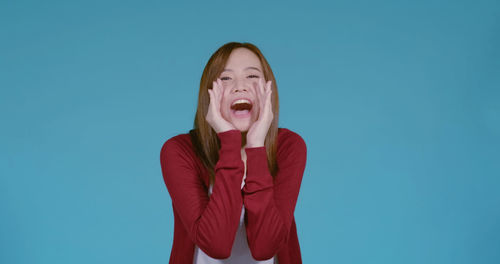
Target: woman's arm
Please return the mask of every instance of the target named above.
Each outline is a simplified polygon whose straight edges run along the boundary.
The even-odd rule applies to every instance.
[[[306,145],[303,139],[297,134],[292,131],[283,142],[278,153],[278,163],[279,169],[274,183],[267,164],[267,156],[265,147],[246,148],[247,162],[247,173],[245,185],[243,189],[243,200],[247,217],[246,231],[248,243],[253,257],[257,260],[264,260],[269,259],[274,256],[281,247],[287,242],[293,218],[294,211],[306,163]]]
[[[180,218],[192,241],[208,255],[214,258],[226,258],[230,256],[232,247],[239,224],[243,202],[241,192],[241,187],[244,171],[244,164],[241,158],[241,132],[237,130],[230,130],[216,134],[222,143],[219,152],[219,159],[215,167],[216,178],[210,198],[197,172],[194,162],[190,156],[186,155],[186,150],[183,150],[179,142],[172,140],[167,141],[161,151],[160,158],[163,176],[175,209],[179,213]]]

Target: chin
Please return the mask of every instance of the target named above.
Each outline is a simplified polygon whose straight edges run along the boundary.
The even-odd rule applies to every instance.
[[[234,127],[242,132],[247,132],[253,123],[254,122],[249,121],[245,122],[240,121],[239,123],[238,121],[240,120],[235,121],[237,122],[233,122],[232,123]]]
[[[246,132],[248,131],[250,126],[248,125],[234,125],[234,127],[242,132]]]

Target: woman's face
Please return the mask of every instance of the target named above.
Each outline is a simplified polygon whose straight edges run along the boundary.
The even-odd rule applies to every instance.
[[[259,112],[259,104],[256,91],[258,87],[259,79],[264,77],[262,66],[258,57],[251,51],[245,48],[237,48],[232,51],[223,71],[220,76],[223,87],[223,93],[221,105],[221,114],[224,119],[233,124],[233,126],[243,132],[247,131],[258,118]],[[237,99],[244,99],[249,101],[241,101]],[[233,104],[238,101],[240,103]],[[251,106],[250,110],[247,109]],[[244,103],[249,102],[249,104]]]

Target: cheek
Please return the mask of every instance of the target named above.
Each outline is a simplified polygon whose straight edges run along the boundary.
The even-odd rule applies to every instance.
[[[252,109],[252,115],[254,120],[258,119],[259,114],[260,110],[258,106],[258,104],[257,104],[253,106]]]
[[[220,111],[221,113],[227,117],[229,117],[229,116],[231,112],[230,106],[230,102],[228,101],[223,97],[221,102]]]
[[[223,94],[221,100],[221,107],[223,107],[223,108],[228,106],[229,104],[227,97],[228,98],[225,94]]]
[[[221,105],[220,110],[221,113],[226,114],[226,115],[230,113],[230,108],[228,104],[223,102]]]
[[[254,94],[255,98],[257,97],[258,93],[257,94],[258,89],[259,85],[258,87],[258,82],[254,81],[251,85],[253,94]]]
[[[253,81],[252,84],[253,89],[254,87],[254,91],[256,91],[259,86],[259,85],[258,81]]]
[[[224,90],[228,88],[232,85],[232,80],[223,80],[222,82],[222,86]]]

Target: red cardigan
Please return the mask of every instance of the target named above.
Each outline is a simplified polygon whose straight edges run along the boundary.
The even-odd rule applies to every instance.
[[[277,157],[278,172],[274,183],[267,164],[267,155],[265,147],[245,148],[247,159],[247,173],[243,190],[241,186],[245,170],[241,155],[241,132],[235,129],[216,134],[220,140],[219,159],[215,167],[216,178],[212,191],[212,196],[208,197],[208,172],[194,152],[189,134],[180,134],[167,140],[162,147],[160,155],[161,169],[166,186],[171,197],[174,217],[174,238],[169,263],[193,263],[195,244],[211,257],[220,259],[229,258],[239,223],[243,204],[246,210],[244,218],[248,244],[252,255],[256,260],[266,260],[277,254],[279,264],[302,263],[300,249],[294,217],[294,211],[306,163],[306,144],[299,134],[285,128],[278,128]]]

